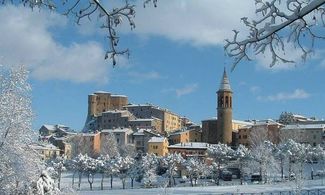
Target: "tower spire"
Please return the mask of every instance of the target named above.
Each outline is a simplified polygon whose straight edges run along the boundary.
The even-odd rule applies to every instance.
[[[220,83],[219,91],[232,91],[231,89],[229,80],[226,72],[226,68],[224,66],[224,71],[223,76]]]

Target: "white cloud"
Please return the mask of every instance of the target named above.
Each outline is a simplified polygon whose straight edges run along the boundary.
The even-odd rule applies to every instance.
[[[311,95],[309,93],[302,89],[297,89],[292,92],[281,92],[274,95],[264,96],[258,96],[257,99],[263,101],[282,101],[298,99],[305,99],[310,97]]]
[[[254,16],[255,10],[254,1],[222,0],[224,1],[210,0],[176,0],[165,0],[161,1],[158,1],[158,7],[149,6],[143,9],[143,1],[137,1],[137,13],[135,18],[136,26],[135,33],[139,35],[163,36],[172,40],[186,42],[195,45],[223,45],[226,38],[230,38],[233,36],[232,31],[234,29],[244,31],[244,25],[240,22],[240,18],[244,16]],[[129,28],[125,28],[125,32],[130,32]]]
[[[13,6],[2,6],[0,9],[0,57],[0,62],[13,65],[18,64],[25,64],[30,68],[33,78],[45,80],[52,79],[69,80],[75,82],[106,82],[108,79],[108,75],[111,65],[104,61],[104,56],[105,52],[101,45],[95,42],[77,43],[73,43],[69,45],[64,45],[56,41],[53,34],[50,32],[61,28],[65,28],[67,21],[66,17],[60,15],[55,13],[50,13],[44,10],[33,10],[21,6],[17,7]]]
[[[249,89],[251,93],[256,94],[257,93],[262,89],[258,86],[251,86]]]
[[[188,85],[182,88],[177,89],[175,90],[177,98],[178,97],[179,97],[192,93],[197,90],[198,86],[198,84],[196,83],[194,84]]]
[[[258,68],[267,69],[267,70],[276,71],[291,70],[296,68],[304,63],[302,59],[302,57],[303,53],[297,48],[292,44],[285,42],[284,48],[285,52],[284,53],[281,49],[276,50],[278,55],[283,58],[287,60],[293,61],[296,63],[284,63],[280,61],[277,61],[275,65],[271,67],[270,66],[270,65],[272,61],[272,56],[270,51],[266,49],[264,54],[260,54],[255,56],[257,61],[256,64]],[[310,57],[312,56],[307,56]]]
[[[159,73],[155,71],[145,72],[139,72],[133,71],[128,73],[128,76],[131,77],[131,80],[137,81],[150,80],[161,79],[162,77]]]

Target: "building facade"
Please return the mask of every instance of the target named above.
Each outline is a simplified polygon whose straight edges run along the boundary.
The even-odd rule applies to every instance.
[[[132,133],[133,135],[133,133],[132,129],[128,128],[119,128],[115,129],[105,129],[101,131],[101,139],[102,141],[106,139],[104,137],[108,135],[110,133],[114,134],[116,141],[119,146],[125,146],[129,144],[133,144]]]
[[[130,126],[129,123],[130,120],[134,120],[135,118],[131,113],[126,110],[109,110],[111,111],[106,111],[102,113],[101,112],[101,116],[96,117],[96,122],[93,124],[96,126],[94,130],[110,129],[119,128],[127,128]]]
[[[169,143],[172,144],[184,143],[193,142],[201,142],[202,140],[202,133],[200,128],[191,128],[189,129],[179,130],[170,134],[168,137]]]
[[[144,128],[146,129],[150,129],[158,133],[163,133],[162,126],[163,124],[161,119],[155,118],[150,118],[148,119],[135,119],[129,120],[129,127],[133,129],[140,129]]]
[[[255,121],[252,121],[250,125],[249,124],[245,126],[238,129],[238,144],[241,144],[246,146],[247,147],[251,147],[252,142],[254,142],[254,139],[258,139],[258,134],[261,138],[259,139],[267,139],[271,141],[272,143],[277,144],[280,142],[280,130],[284,125],[281,124],[273,120],[269,119],[265,120]],[[254,134],[252,138],[252,133]]]
[[[190,142],[186,143],[180,143],[168,146],[168,149],[169,153],[177,153],[181,154],[184,158],[194,157],[203,158],[207,157],[207,149],[209,146],[209,144],[208,143],[196,142]]]
[[[122,108],[128,104],[128,100],[127,96],[121,95],[112,95],[111,93],[103,91],[99,91],[92,94],[88,95],[88,117],[91,117],[101,115],[101,113],[111,110],[122,110]]]
[[[148,153],[148,141],[153,137],[159,137],[161,136],[151,131],[151,129],[139,129],[138,131],[133,133],[132,136],[133,142],[136,150],[144,153]]]
[[[133,104],[135,105],[129,105],[124,107],[130,112],[138,119],[146,119],[157,118],[161,120],[162,122],[162,127],[161,125],[162,132],[172,132],[178,129],[181,129],[183,124],[182,119],[180,116],[166,109],[161,108],[150,104],[141,104],[137,105]]]
[[[148,153],[151,154],[153,153],[154,154],[158,156],[166,156],[168,153],[168,142],[167,138],[163,137],[152,137],[148,142]]]
[[[51,144],[45,143],[35,143],[29,146],[40,154],[42,160],[47,160],[55,158],[59,156],[60,156],[60,149],[55,146]]]
[[[297,142],[306,144],[310,144],[311,146],[315,146],[319,144],[324,144],[325,128],[325,124],[294,124],[292,125],[287,125],[280,129],[280,136],[282,140],[292,139]]]

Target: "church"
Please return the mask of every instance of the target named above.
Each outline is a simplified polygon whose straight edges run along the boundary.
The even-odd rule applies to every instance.
[[[242,127],[246,125],[251,125],[251,123],[243,121],[233,120],[232,116],[233,98],[233,92],[231,88],[229,80],[225,68],[223,74],[218,91],[216,92],[217,106],[217,116],[210,119],[204,120],[202,122],[202,141],[212,144],[222,143],[230,145],[236,145],[236,135],[238,128]]]

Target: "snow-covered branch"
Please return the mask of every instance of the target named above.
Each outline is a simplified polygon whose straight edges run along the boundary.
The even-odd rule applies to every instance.
[[[241,20],[248,29],[249,35],[245,38],[239,38],[239,31],[234,30],[234,35],[232,40],[226,39],[225,52],[234,60],[233,65],[233,69],[242,59],[251,60],[251,55],[264,54],[266,51],[271,53],[272,62],[271,62],[270,66],[274,66],[277,62],[288,63],[293,63],[295,62],[284,55],[287,48],[286,44],[292,44],[302,52],[302,60],[306,60],[307,55],[312,52],[315,39],[325,39],[325,36],[318,35],[316,25],[321,24],[325,27],[325,22],[324,18],[325,10],[324,4],[325,0],[288,0],[284,1],[278,0],[255,0],[257,19],[250,20],[246,17],[241,18]],[[309,38],[310,46],[303,41]]]
[[[47,8],[51,10],[56,10],[60,11],[63,9],[63,14],[70,17],[74,18],[77,24],[80,24],[83,19],[87,19],[92,20],[93,16],[98,16],[98,20],[102,23],[101,28],[107,31],[108,44],[108,48],[105,55],[105,59],[111,59],[114,67],[117,63],[117,57],[123,55],[129,56],[129,49],[122,49],[118,47],[120,37],[118,32],[118,28],[125,22],[130,26],[131,30],[135,28],[134,18],[135,16],[135,5],[126,0],[118,7],[112,6],[107,1],[93,0],[89,0],[85,1],[81,0],[63,0],[59,1],[53,0],[0,0],[0,4],[4,5],[8,3],[17,4],[21,3],[25,6],[31,7],[32,9],[37,8]],[[144,6],[152,2],[156,8],[157,0],[144,0]]]

